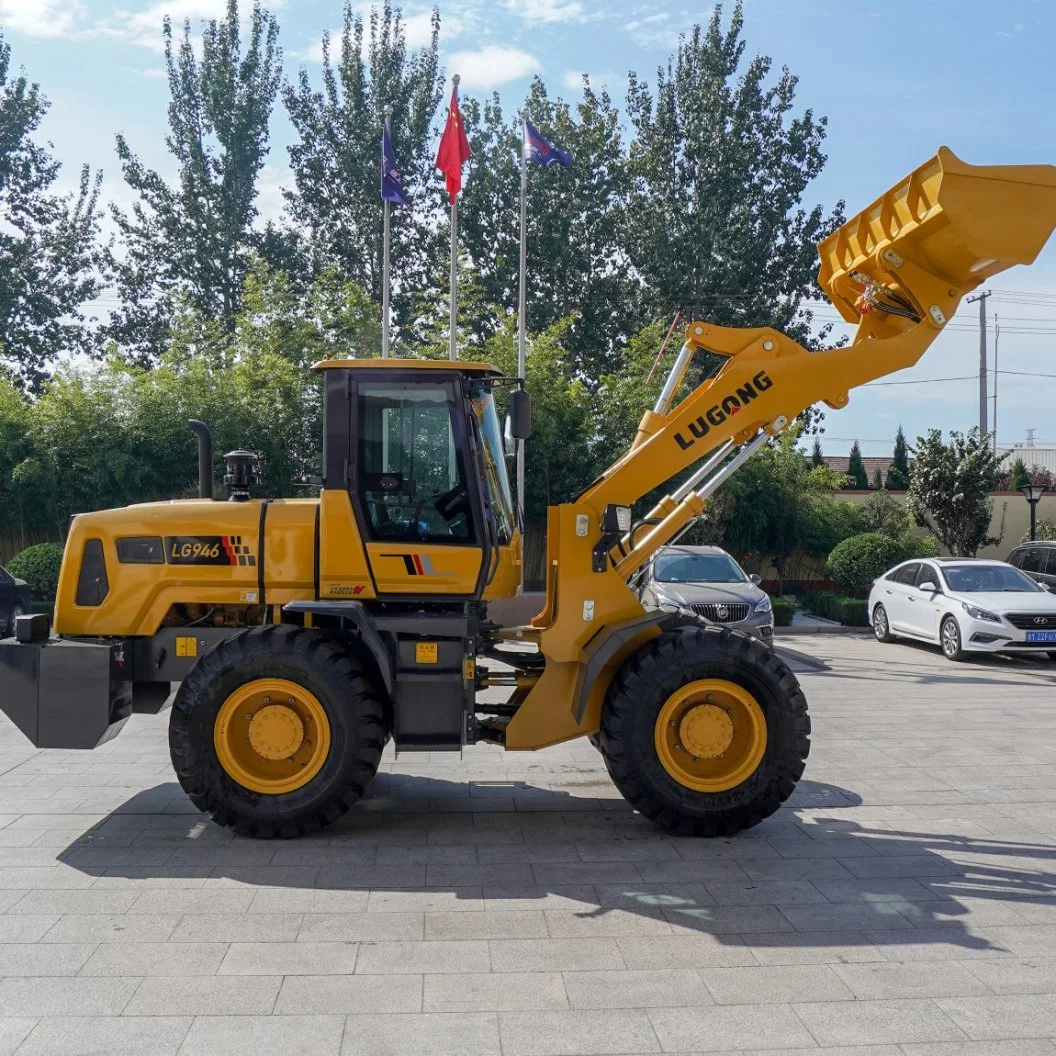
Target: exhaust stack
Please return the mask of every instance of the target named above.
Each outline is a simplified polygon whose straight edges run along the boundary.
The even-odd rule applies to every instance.
[[[211,431],[205,423],[197,419],[193,419],[188,422],[190,429],[196,434],[198,441],[199,485],[199,496],[203,499],[213,499],[214,495],[213,462],[213,440]]]

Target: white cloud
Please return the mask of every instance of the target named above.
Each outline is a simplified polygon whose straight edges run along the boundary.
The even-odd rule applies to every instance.
[[[677,34],[676,30],[671,24],[671,12],[662,11],[626,23],[625,28],[635,42],[642,46],[648,47],[669,44]]]
[[[587,17],[583,3],[578,0],[505,0],[505,8],[528,22],[560,23],[565,22],[583,22]]]
[[[154,0],[146,6],[134,11],[116,7],[111,15],[97,23],[94,33],[159,52],[163,50],[162,25],[165,15],[169,17],[177,31],[186,20],[190,20],[193,26],[201,20],[221,19],[225,16],[227,7],[226,0]],[[243,26],[250,16],[252,9],[250,5],[244,3],[241,10]],[[283,6],[284,0],[271,0],[268,6],[271,10]]]
[[[0,0],[0,20],[5,30],[36,37],[63,37],[73,35],[85,13],[85,7],[77,0]]]
[[[429,47],[432,37],[432,9],[423,9],[418,11],[403,11],[402,23],[407,48],[411,50]],[[458,37],[470,27],[470,19],[466,16],[441,14],[441,38],[446,39]],[[288,53],[294,58],[299,58],[311,63],[322,63],[322,36],[302,51]],[[371,10],[378,5],[368,1],[355,7],[355,14],[362,18],[367,34]],[[331,58],[339,58],[342,27],[330,29],[331,45]]]
[[[517,48],[497,45],[487,45],[475,51],[461,51],[452,55],[446,65],[450,72],[460,74],[465,89],[491,89],[529,75],[540,69],[540,63],[534,56]]]
[[[607,88],[610,92],[622,86],[624,75],[611,71],[596,71],[569,69],[563,73],[562,80],[564,87],[571,91],[578,92],[582,90],[584,74],[589,76],[592,88],[596,91],[602,88]]]

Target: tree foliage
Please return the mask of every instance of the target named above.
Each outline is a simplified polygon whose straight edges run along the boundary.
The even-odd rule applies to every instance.
[[[903,429],[900,423],[895,440],[892,462],[888,470],[885,486],[888,490],[903,490],[908,488],[910,479],[909,454]]]
[[[850,451],[847,470],[845,487],[860,490],[868,489],[868,480],[861,453],[859,442],[855,440]]]
[[[130,214],[116,208],[112,211],[122,239],[122,252],[112,259],[123,306],[112,314],[109,333],[128,352],[147,362],[159,353],[177,300],[183,298],[203,317],[232,331],[252,251],[261,241],[253,226],[257,216],[257,179],[267,157],[270,117],[282,75],[277,22],[255,1],[242,48],[238,0],[227,0],[226,17],[205,23],[200,60],[194,50],[190,20],[184,22],[182,39],[175,40],[171,21],[166,15],[162,29],[170,95],[166,144],[179,169],[175,187],[138,159],[123,135],[117,135],[117,151],[125,181],[139,197]]]
[[[829,577],[835,581],[839,587],[854,596],[861,596],[867,589],[870,583],[904,558],[903,548],[899,542],[887,535],[876,533],[865,533],[846,538],[834,548],[829,556],[826,567]]]
[[[388,0],[371,10],[365,23],[359,7],[345,0],[342,28],[335,57],[329,33],[322,38],[322,89],[315,88],[306,69],[283,89],[283,100],[299,140],[288,149],[295,187],[287,192],[288,216],[298,237],[306,237],[309,274],[330,268],[380,302],[382,287],[382,256],[379,190],[380,133],[385,105],[392,105],[393,141],[409,206],[392,209],[392,249],[393,317],[397,328],[410,324],[415,299],[434,279],[446,242],[436,218],[443,201],[433,167],[434,149],[432,124],[441,98],[442,82],[438,56],[440,16],[433,10],[430,43],[423,49],[408,51],[402,13]]]
[[[99,291],[98,204],[101,172],[93,177],[86,166],[81,170],[78,193],[66,196],[53,192],[61,167],[45,147],[33,139],[49,107],[38,85],[11,71],[11,49],[0,31],[0,372],[7,372],[21,389],[38,392],[51,366],[60,355],[90,350],[89,335],[85,327],[84,305]]]
[[[1001,461],[994,453],[988,437],[981,436],[976,426],[965,435],[951,430],[948,443],[943,442],[941,430],[934,429],[916,440],[915,456],[906,504],[919,527],[930,529],[952,556],[974,556],[981,546],[998,544],[1001,539],[988,536],[993,504],[988,495],[994,489]]]

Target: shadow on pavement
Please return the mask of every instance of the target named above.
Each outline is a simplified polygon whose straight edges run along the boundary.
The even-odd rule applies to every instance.
[[[1050,907],[1056,902],[1056,846],[929,832],[926,822],[900,830],[796,812],[859,807],[855,792],[804,780],[784,810],[752,830],[727,839],[680,839],[661,831],[618,799],[588,799],[522,782],[453,782],[429,776],[379,773],[368,794],[345,818],[320,834],[292,841],[257,841],[236,837],[197,813],[174,782],[139,793],[57,855],[67,865],[99,878],[93,886],[150,887],[244,887],[362,893],[359,910],[557,910],[570,937],[605,934],[603,918],[636,916],[644,933],[671,934],[666,925],[713,936],[721,944],[808,948],[941,944],[982,951],[1001,948],[968,930],[970,925],[1025,924],[1014,906],[1034,903]],[[289,909],[304,912],[343,912],[339,899],[289,897]],[[598,778],[583,773],[584,795],[596,794]]]

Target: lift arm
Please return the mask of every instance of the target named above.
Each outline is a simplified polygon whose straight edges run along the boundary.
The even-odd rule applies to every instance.
[[[815,353],[771,328],[733,329],[697,321],[687,327],[685,342],[654,409],[644,415],[632,447],[575,501],[548,510],[546,605],[531,627],[510,631],[510,636],[536,640],[547,661],[541,679],[514,699],[519,706],[505,733],[507,748],[535,748],[596,730],[607,682],[625,657],[660,632],[627,584],[634,572],[702,512],[707,498],[755,450],[816,401],[837,409],[847,406],[850,389],[915,364],[949,322],[963,297],[986,279],[1014,265],[1032,263],[1056,226],[1056,166],[969,166],[944,149],[820,244],[820,283],[845,320],[858,326],[852,344]],[[635,536],[615,531],[609,515],[694,466],[700,467],[652,511],[647,529]],[[674,403],[693,356],[702,349],[724,358],[720,371]],[[590,657],[597,657],[617,627],[622,641],[592,684],[586,677]]]

